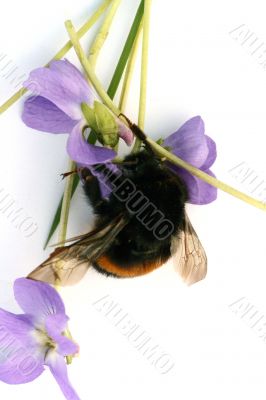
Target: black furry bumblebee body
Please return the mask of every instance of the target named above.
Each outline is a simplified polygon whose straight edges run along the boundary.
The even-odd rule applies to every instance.
[[[172,235],[177,235],[184,219],[184,206],[187,199],[187,193],[186,188],[181,180],[165,166],[162,162],[147,151],[142,151],[134,155],[127,156],[122,165],[120,174],[110,173],[106,167],[99,166],[98,171],[102,171],[101,178],[106,180],[106,185],[112,185],[112,191],[108,200],[101,199],[98,178],[89,179],[88,184],[85,179],[84,189],[97,215],[97,225],[107,225],[119,215],[123,218],[125,224],[121,230],[114,239],[110,247],[93,265],[97,270],[109,275],[128,277],[144,274],[161,265],[171,256],[171,241]]]
[[[187,283],[193,283],[206,276],[206,256],[202,246],[185,212],[185,203],[188,198],[187,188],[180,178],[169,169],[161,158],[157,157],[146,142],[143,150],[125,157],[115,170],[107,165],[95,165],[93,171],[82,167],[80,173],[85,193],[96,215],[95,228],[86,234],[69,240],[71,244],[64,247],[58,247],[49,258],[30,274],[28,278],[64,285],[73,284],[80,280],[86,272],[91,265],[99,272],[109,276],[122,277],[133,277],[145,274],[161,266],[173,255],[176,260],[178,271]],[[101,190],[103,186],[108,187],[110,191],[108,198],[102,197]]]

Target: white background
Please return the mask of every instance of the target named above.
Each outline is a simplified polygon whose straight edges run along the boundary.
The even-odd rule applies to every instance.
[[[219,191],[218,201],[208,206],[188,206],[188,213],[203,243],[209,258],[208,275],[204,281],[188,289],[180,280],[171,263],[147,276],[126,280],[106,278],[91,270],[79,285],[62,290],[71,324],[72,334],[82,348],[80,354],[69,369],[69,375],[81,398],[99,400],[111,397],[120,400],[154,398],[191,400],[196,398],[213,399],[265,399],[266,347],[255,328],[251,329],[245,321],[233,313],[229,305],[244,296],[262,316],[266,313],[265,288],[265,213]],[[266,74],[257,57],[228,32],[245,23],[260,43],[266,41],[265,2],[257,0],[243,2],[239,0],[218,2],[189,0],[181,2],[153,0],[146,130],[154,139],[170,134],[190,117],[200,114],[205,121],[206,131],[216,142],[218,147],[218,159],[213,169],[219,178],[249,193],[249,187],[233,177],[228,171],[241,162],[245,162],[265,180],[266,115],[265,110]],[[38,133],[24,126],[20,119],[22,100],[0,118],[1,143],[0,148],[0,185],[38,225],[38,232],[26,239],[21,231],[14,228],[7,217],[0,213],[1,289],[0,294],[1,306],[18,311],[12,296],[12,282],[18,277],[26,275],[48,255],[43,246],[54,211],[63,189],[59,174],[67,170],[67,158],[64,145],[67,137]],[[46,63],[67,39],[63,21],[70,17],[76,26],[80,26],[101,2],[97,0],[55,1],[9,0],[1,6],[0,51],[18,67],[18,74],[28,73],[32,69]],[[108,294],[124,311],[174,360],[175,366],[168,374],[161,374],[123,335],[113,322],[96,309],[94,302]],[[113,28],[99,59],[97,71],[104,84],[108,85],[137,6],[138,0],[122,0]],[[20,386],[10,386],[0,383],[0,394],[2,399],[64,399],[48,370],[34,382]],[[90,220],[90,213],[80,190],[72,206],[69,235],[86,231]],[[137,116],[139,68],[137,68],[126,113],[133,119]],[[12,95],[15,90],[7,79],[0,78],[0,102]],[[88,48],[95,29],[82,42]],[[76,60],[71,52],[70,60]]]

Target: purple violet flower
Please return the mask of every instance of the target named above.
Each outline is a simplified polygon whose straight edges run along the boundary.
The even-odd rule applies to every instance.
[[[66,60],[59,60],[50,62],[49,68],[37,68],[31,72],[28,80],[24,82],[24,87],[33,92],[34,96],[29,97],[25,102],[22,117],[23,122],[28,126],[37,130],[56,134],[69,133],[67,148],[70,158],[76,162],[88,166],[99,163],[103,163],[111,161],[116,155],[115,151],[105,147],[95,146],[88,143],[83,136],[83,132],[87,125],[87,123],[81,109],[81,104],[86,103],[91,107],[96,99],[94,91],[80,71],[72,64]],[[119,136],[130,146],[133,141],[133,132],[117,118],[116,119],[119,131]]]
[[[15,281],[14,286],[14,291],[15,299],[25,314],[16,315],[0,308],[0,380],[9,384],[19,384],[31,382],[41,375],[44,370],[44,366],[48,366],[51,372],[61,389],[64,395],[67,400],[79,400],[80,398],[72,387],[68,379],[66,363],[64,357],[68,355],[74,355],[79,351],[78,346],[72,341],[63,335],[68,319],[65,313],[65,308],[62,300],[54,288],[43,282],[39,282],[24,278],[20,278]]]
[[[216,144],[210,137],[205,134],[204,122],[200,116],[195,116],[187,121],[174,133],[166,138],[163,142],[163,147],[169,147],[171,152],[178,157],[205,172],[211,176],[216,177],[210,169],[216,159]],[[187,171],[177,166],[167,162],[168,167],[180,176],[184,181],[188,188],[189,196],[188,202],[193,204],[202,205],[212,202],[217,199],[217,188],[214,187],[196,177]]]

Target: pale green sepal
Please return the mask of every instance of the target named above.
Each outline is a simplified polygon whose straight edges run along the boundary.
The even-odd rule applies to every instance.
[[[90,128],[96,132],[98,132],[98,128],[95,115],[95,111],[85,103],[82,103],[81,105],[81,109],[84,116]]]
[[[119,139],[119,131],[115,116],[110,112],[106,106],[96,100],[94,103],[94,112],[96,120],[97,126],[97,132],[99,141],[104,145],[111,146],[109,147],[114,147],[117,143]]]

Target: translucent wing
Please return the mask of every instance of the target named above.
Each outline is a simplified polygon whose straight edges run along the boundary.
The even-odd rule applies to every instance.
[[[202,245],[187,215],[185,215],[182,230],[179,236],[173,239],[172,242],[171,251],[173,255],[174,262],[180,275],[187,284],[190,285],[195,283],[205,278],[207,271],[207,257]]]
[[[28,275],[28,278],[43,281],[51,284],[63,286],[72,285],[81,280],[87,271],[91,263],[97,260],[108,248],[117,235],[124,227],[127,223],[124,218],[120,216],[119,218],[108,224],[100,228],[81,236],[79,240],[68,246],[57,248],[50,256],[50,257]]]

